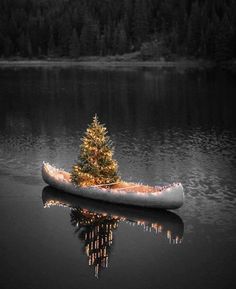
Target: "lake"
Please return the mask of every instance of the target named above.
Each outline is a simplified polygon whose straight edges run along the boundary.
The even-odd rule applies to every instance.
[[[33,289],[42,288],[104,288],[142,288],[146,289],[159,288],[231,288],[235,285],[236,247],[236,138],[234,101],[236,93],[235,74],[220,70],[187,70],[147,68],[143,67],[134,68],[59,67],[32,67],[0,68],[0,226],[1,230],[0,247],[0,289],[27,288]],[[47,187],[41,177],[41,165],[44,160],[68,170],[77,159],[82,135],[95,113],[107,127],[115,147],[115,157],[119,163],[120,172],[123,179],[152,185],[182,182],[185,192],[185,202],[182,208],[169,212],[111,205],[70,196]]]

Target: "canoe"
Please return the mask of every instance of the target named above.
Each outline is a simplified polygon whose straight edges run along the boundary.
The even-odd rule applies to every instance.
[[[158,186],[152,187],[139,184],[130,183],[125,183],[125,186],[117,188],[112,186],[104,187],[100,186],[80,187],[71,182],[69,173],[63,170],[44,162],[42,166],[42,176],[44,181],[49,185],[59,190],[75,195],[96,200],[119,204],[138,206],[150,208],[165,209],[176,209],[182,207],[184,200],[184,191],[181,183],[176,183],[166,186]],[[144,188],[148,188],[148,192],[144,191]],[[126,185],[130,184],[130,186]]]

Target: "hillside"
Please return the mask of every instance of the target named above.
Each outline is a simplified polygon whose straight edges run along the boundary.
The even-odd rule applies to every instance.
[[[32,58],[44,56],[55,57],[66,57],[77,58],[83,56],[93,56],[120,55],[137,51],[141,51],[141,56],[145,59],[170,59],[174,56],[184,56],[202,58],[220,61],[228,60],[236,56],[236,2],[232,0],[219,1],[203,0],[119,0],[42,0],[38,1],[32,0],[5,0],[0,2],[0,57],[5,58],[13,56]]]

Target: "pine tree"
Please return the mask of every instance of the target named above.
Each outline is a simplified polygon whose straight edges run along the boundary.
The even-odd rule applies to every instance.
[[[98,53],[99,49],[99,37],[98,39],[99,31],[98,24],[90,18],[88,17],[85,22],[82,29],[80,37],[81,53],[84,55],[95,55]]]
[[[103,56],[106,54],[105,39],[105,36],[103,35],[101,35],[99,45],[99,53],[102,57]]]
[[[118,36],[119,34],[118,27],[116,27],[113,34],[113,38],[112,49],[112,54],[115,54],[113,55],[117,54],[118,50],[119,41]]]
[[[187,22],[188,18],[187,20],[186,2],[185,4],[186,1],[180,1],[180,6],[179,11],[177,17],[177,28],[176,26],[177,32],[177,39],[178,43],[177,52],[180,54],[184,54],[186,49],[186,45],[187,37],[186,38],[188,27]]]
[[[70,17],[68,13],[65,13],[64,18],[63,16],[61,20],[59,23],[59,31],[58,29],[59,35],[59,46],[60,54],[61,56],[65,56],[69,55],[69,49],[70,39],[72,32],[72,25],[70,19]]]
[[[39,1],[32,0],[10,1],[5,0],[0,2],[0,55],[43,56],[41,55],[64,56],[71,56],[71,39],[73,27],[78,32],[80,55],[108,55],[116,53],[123,53],[140,49],[143,43],[157,39],[163,42],[167,49],[178,54],[195,56],[200,57],[210,57],[211,59],[224,60],[236,57],[236,1],[208,0],[125,0],[119,1],[109,0],[105,1],[97,0],[75,0],[71,1],[59,0],[55,8],[55,0]],[[218,17],[219,27],[214,26]],[[21,2],[16,5],[11,4],[15,2]],[[53,31],[49,28],[53,26]]]
[[[14,49],[12,40],[8,37],[7,36],[4,40],[3,46],[4,48],[4,56],[7,57],[11,56],[13,52],[13,48]]]
[[[173,9],[176,9],[173,7],[174,1],[172,0],[164,0],[166,1],[162,1],[160,5],[160,14],[158,15],[161,19],[161,23],[162,31],[165,33],[163,34],[168,34],[171,30],[173,26],[175,14],[177,12]],[[181,2],[183,1],[178,1]]]
[[[78,162],[72,167],[71,175],[71,179],[76,185],[83,186],[89,186],[103,184],[108,184],[115,183],[120,181],[120,177],[118,175],[118,166],[117,162],[113,158],[113,148],[109,136],[107,136],[107,130],[104,125],[100,124],[96,115],[95,116],[91,124],[87,129],[83,138],[82,139],[82,143],[80,147],[80,154]]]
[[[134,14],[134,37],[138,47],[139,46],[140,46],[142,42],[146,40],[147,39],[148,31],[148,16],[146,0],[137,0],[135,1]]]
[[[51,29],[50,38],[48,44],[48,55],[51,56],[55,54],[55,44],[53,32]]]
[[[127,34],[126,36],[125,28],[123,23],[121,23],[119,24],[119,28],[118,41],[119,39],[118,46],[118,53],[121,54],[125,53],[125,52],[127,48]]]
[[[233,30],[232,26],[231,26],[227,15],[225,15],[219,26],[219,29],[216,36],[215,43],[216,47],[214,48],[216,49],[215,53],[215,57],[216,61],[220,61],[219,62],[228,60],[232,58],[233,54],[232,48],[233,46]]]
[[[204,40],[205,52],[203,49],[203,56],[204,56],[210,59],[215,59],[216,38],[216,36],[220,27],[220,21],[217,14],[215,10],[213,10],[211,19],[209,19],[205,30]]]
[[[201,15],[199,6],[198,2],[194,2],[192,5],[191,15],[190,15],[188,31],[188,51],[190,55],[195,55],[195,56],[199,54],[200,43],[201,39]]]
[[[1,30],[0,33],[0,58],[3,54],[4,50],[4,38],[1,33]]]
[[[30,57],[31,59],[32,55],[32,46],[31,41],[28,35],[27,40],[27,53],[28,57]]]
[[[24,33],[21,33],[20,37],[19,37],[17,42],[18,42],[19,51],[21,56],[25,56],[26,46],[25,44],[26,40],[25,42],[25,37]]]
[[[112,30],[110,25],[106,25],[104,28],[104,35],[105,49],[106,55],[112,54],[110,53],[113,51],[112,47],[114,43],[113,34]]]
[[[79,55],[79,41],[76,29],[74,27],[70,42],[70,56],[73,57],[77,58]]]

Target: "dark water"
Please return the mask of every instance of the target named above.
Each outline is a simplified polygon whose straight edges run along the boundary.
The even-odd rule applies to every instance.
[[[232,288],[235,283],[236,215],[236,180],[235,143],[236,139],[234,98],[236,94],[235,75],[221,71],[203,71],[181,72],[165,69],[106,69],[58,68],[34,68],[0,69],[0,226],[1,230],[0,245],[0,288],[45,288],[145,288]],[[46,187],[41,178],[40,169],[43,159],[68,170],[76,158],[82,134],[95,112],[106,123],[116,147],[116,155],[123,179],[151,184],[162,184],[178,181],[182,182],[185,189],[186,199],[183,207],[173,212],[163,212],[114,206],[71,197]]]

